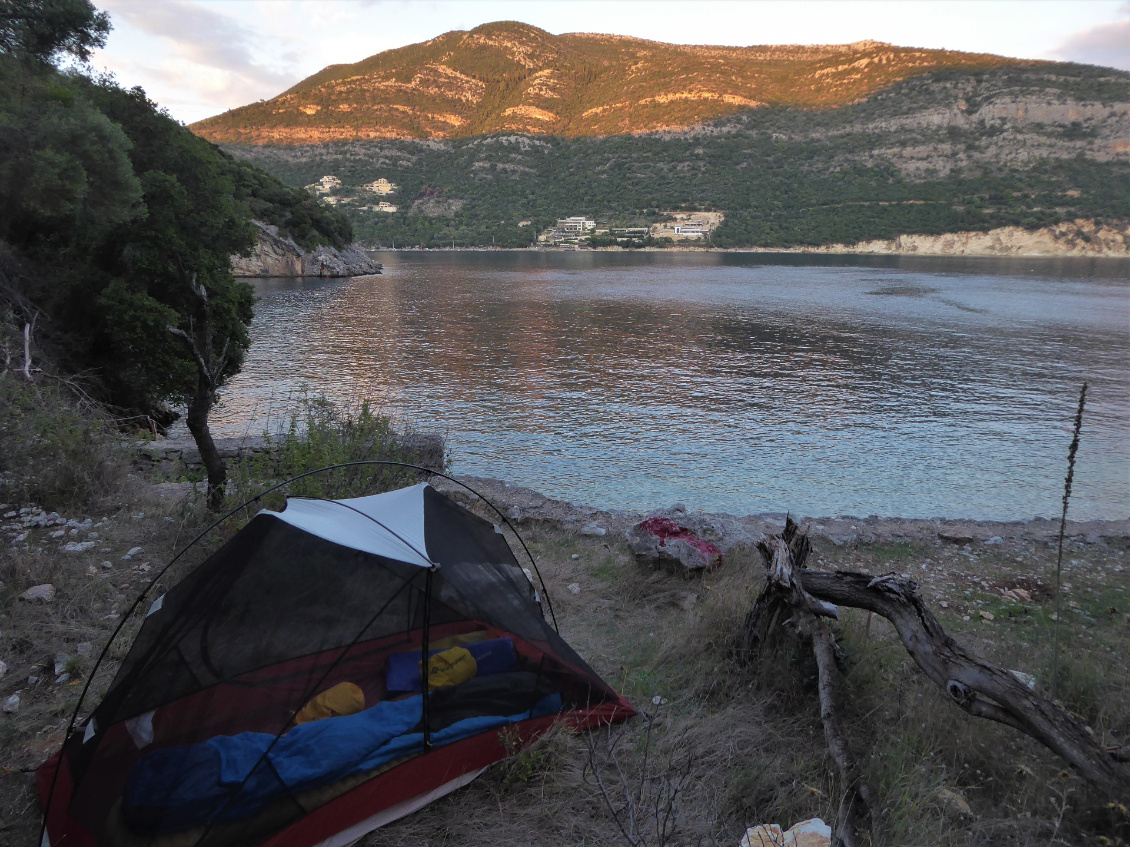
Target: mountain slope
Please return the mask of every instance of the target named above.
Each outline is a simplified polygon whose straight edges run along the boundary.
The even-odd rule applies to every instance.
[[[192,125],[192,130],[214,142],[241,144],[294,144],[381,139],[443,139],[509,132],[570,137],[601,136],[687,128],[750,109],[768,106],[827,108],[857,102],[901,80],[943,69],[975,71],[1004,67],[1045,65],[989,55],[897,47],[874,41],[832,46],[721,47],[673,45],[620,36],[577,33],[556,36],[524,23],[503,22],[447,33],[429,41],[380,53],[355,64],[330,66],[273,99],[242,107]]]

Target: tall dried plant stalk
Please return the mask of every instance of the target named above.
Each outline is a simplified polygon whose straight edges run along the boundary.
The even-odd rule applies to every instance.
[[[1056,696],[1058,672],[1059,646],[1062,613],[1061,602],[1061,575],[1066,519],[1072,487],[1075,462],[1078,447],[1088,385],[1085,381],[1081,387],[1077,411],[1074,422],[1073,438],[1070,444],[1068,458],[1068,468],[1065,480],[1060,528],[1058,538],[1058,547],[1055,590],[1056,607],[1052,669],[1050,691],[1052,699]]]

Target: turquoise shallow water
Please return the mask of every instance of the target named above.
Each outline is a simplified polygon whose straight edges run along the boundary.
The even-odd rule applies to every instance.
[[[1130,263],[1124,261],[848,258],[726,254],[521,253],[383,253],[384,276],[346,280],[262,280],[249,361],[225,393],[213,419],[220,434],[257,433],[276,423],[302,388],[355,404],[362,398],[420,427],[447,433],[457,472],[504,478],[561,498],[604,507],[648,508],[680,501],[709,511],[964,517],[1006,520],[1058,515],[1073,408],[1083,378],[1091,384],[1071,510],[1075,519],[1130,517]]]

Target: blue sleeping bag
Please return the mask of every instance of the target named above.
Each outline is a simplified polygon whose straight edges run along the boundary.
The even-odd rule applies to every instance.
[[[486,676],[517,671],[517,658],[513,641],[509,638],[499,638],[461,645],[475,660],[477,668],[476,676]],[[418,692],[422,690],[420,666],[421,662],[421,650],[392,654],[388,657],[386,683],[386,690],[390,692]],[[430,650],[429,656],[437,655],[442,650]]]
[[[246,732],[233,736],[219,736],[197,744],[154,751],[137,762],[126,780],[121,813],[128,826],[139,834],[156,835],[183,830],[209,822],[233,821],[255,813],[286,793],[297,793],[370,770],[396,758],[424,751],[423,732],[418,730],[422,715],[422,698],[418,696],[400,701],[383,701],[359,713],[301,724],[279,738],[269,733]],[[508,716],[489,715],[467,718],[430,734],[433,747],[442,746],[495,727],[561,711],[561,695],[552,694],[541,699],[532,709]]]

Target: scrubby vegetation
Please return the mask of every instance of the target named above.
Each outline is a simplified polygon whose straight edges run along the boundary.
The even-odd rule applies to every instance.
[[[310,146],[241,146],[227,149],[299,187],[331,173],[344,182],[338,194],[361,242],[380,247],[529,246],[540,230],[566,215],[583,214],[611,227],[654,223],[669,209],[723,211],[727,218],[708,243],[718,247],[791,247],[1011,226],[1036,228],[1078,218],[1130,219],[1130,170],[1125,155],[1108,153],[1124,134],[1124,120],[1105,106],[1130,101],[1130,74],[1079,65],[928,74],[903,82],[859,103],[816,111],[779,107],[748,111],[691,132],[576,138],[499,135],[441,142],[361,141]],[[370,209],[376,198],[362,187],[381,176],[398,185],[395,214]],[[1088,118],[1067,121],[1067,103],[1091,104]],[[1045,109],[1045,121],[1016,119],[1015,111]]]
[[[785,644],[752,667],[734,661],[735,639],[763,578],[757,553],[738,550],[720,569],[697,578],[640,571],[619,536],[591,539],[546,523],[521,529],[548,586],[563,635],[595,669],[650,717],[590,737],[559,730],[456,793],[365,838],[366,847],[449,843],[454,832],[464,844],[626,844],[594,778],[595,770],[612,786],[623,775],[637,804],[678,787],[666,841],[645,813],[637,821],[646,844],[736,845],[747,826],[761,822],[792,823],[815,815],[833,821],[839,799],[815,701],[815,673],[808,649]],[[5,758],[0,775],[0,831],[10,843],[30,843],[39,829],[31,771],[56,748],[95,658],[142,588],[160,593],[233,534],[260,506],[281,506],[276,494],[238,513],[211,532],[165,576],[157,576],[168,559],[212,520],[192,482],[148,476],[111,438],[90,440],[87,457],[77,456],[69,431],[46,429],[26,463],[44,474],[36,489],[3,478],[4,541],[0,549],[0,657],[10,669],[0,680],[0,702],[19,692],[20,712],[0,717]],[[1130,840],[1130,813],[1064,769],[1061,761],[1012,729],[969,718],[919,675],[892,629],[882,620],[846,609],[836,635],[844,647],[849,695],[848,733],[879,801],[875,845],[1118,845]],[[967,548],[931,536],[894,543],[817,544],[810,566],[912,574],[948,632],[995,663],[1034,675],[1044,692],[1050,675],[1055,547],[1046,540],[1024,539]],[[1059,698],[1107,744],[1123,743],[1130,730],[1130,668],[1117,659],[1130,649],[1130,556],[1124,545],[1068,542]],[[346,412],[319,401],[295,407],[299,418],[275,453],[253,458],[233,475],[230,506],[275,481],[332,462],[398,456],[387,419],[362,407]],[[110,431],[43,386],[23,387],[21,374],[0,377],[0,388],[39,398],[34,404],[0,404],[0,441],[5,471],[12,466],[11,442],[4,438],[49,414],[64,414],[93,433]],[[407,479],[366,472],[288,489],[312,497],[372,493]],[[129,623],[111,647],[88,695],[96,700],[113,675],[137,628]],[[104,479],[78,496],[69,478],[55,473],[77,459]],[[24,589],[50,581],[59,591],[50,604],[17,600]],[[91,550],[62,554],[63,542],[88,538],[97,533]],[[36,526],[39,505],[61,512],[56,525]],[[55,684],[54,664],[60,655],[71,680]]]

